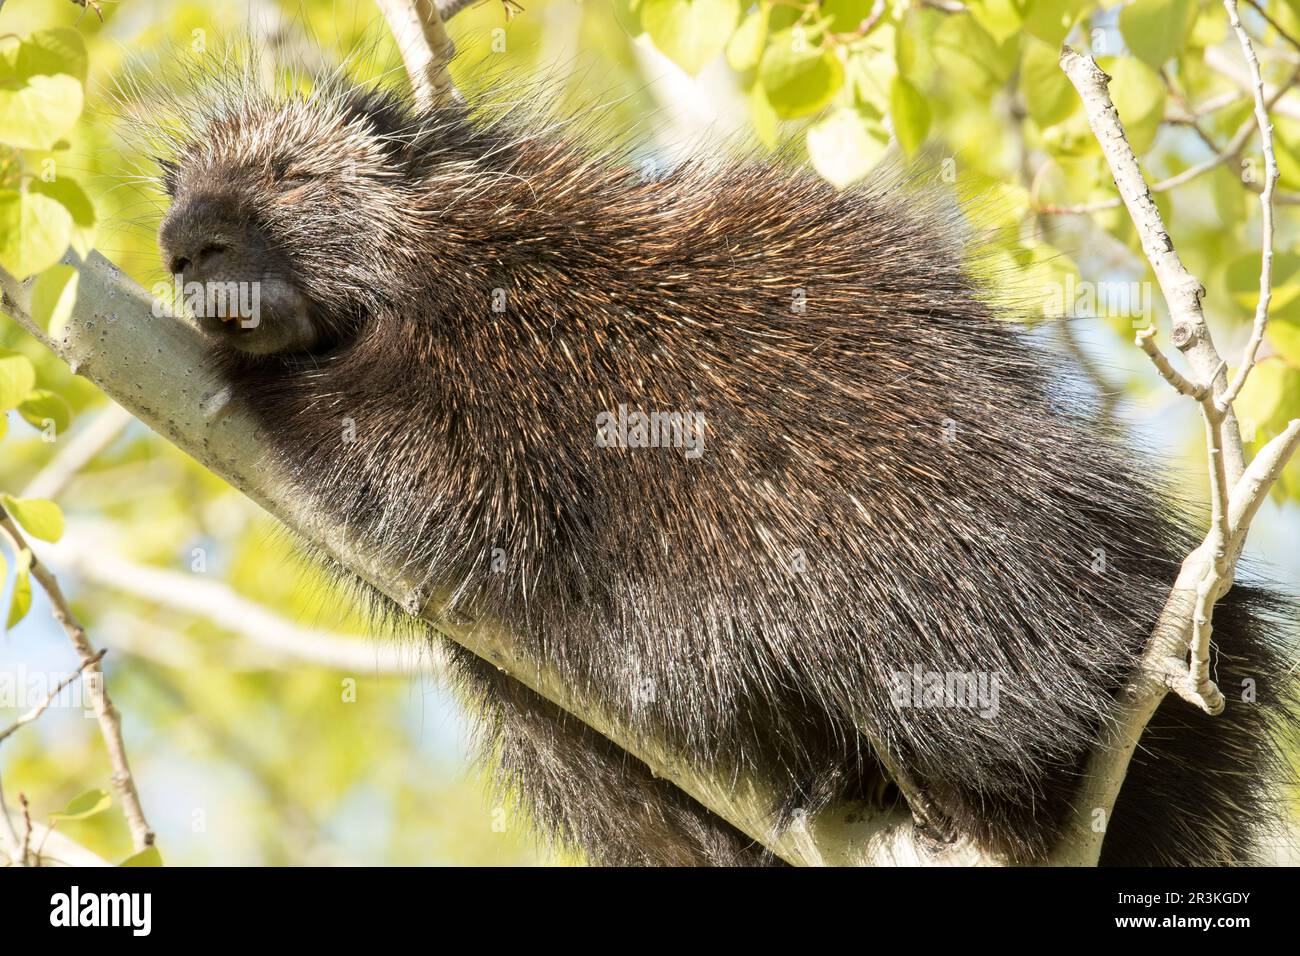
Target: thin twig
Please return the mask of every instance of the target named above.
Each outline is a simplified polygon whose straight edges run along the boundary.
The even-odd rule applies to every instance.
[[[1163,193],[1185,184],[1240,155],[1249,143],[1252,134],[1259,128],[1257,117],[1253,116],[1241,124],[1227,145],[1210,157],[1189,167],[1177,174],[1147,187],[1151,193]],[[1114,197],[1105,200],[1071,205],[1056,205],[1034,204],[1035,211],[1052,215],[1087,215],[1116,208],[1126,201],[1121,197]],[[1257,112],[1262,107],[1267,112],[1300,78],[1300,68],[1285,83],[1277,87],[1270,96],[1257,101]],[[1300,196],[1288,197],[1288,204],[1300,204]],[[1272,151],[1270,126],[1268,151]],[[1271,182],[1268,187],[1271,201],[1273,197]],[[1257,94],[1263,95],[1261,79]],[[1258,76],[1258,60],[1255,64],[1255,75]],[[1207,136],[1201,131],[1202,138]]]
[[[866,18],[862,20],[854,32],[854,36],[861,37],[868,35],[882,20],[887,10],[886,0],[875,0]]]
[[[1155,342],[1156,328],[1152,326],[1136,333],[1135,343],[1147,354],[1163,378],[1182,395],[1201,400],[1207,391],[1205,385],[1192,383],[1174,368]]]
[[[1238,38],[1254,84],[1254,119],[1260,131],[1266,169],[1264,188],[1260,195],[1261,209],[1261,263],[1258,300],[1250,337],[1243,353],[1241,364],[1229,385],[1216,402],[1220,411],[1228,409],[1243,387],[1253,367],[1267,327],[1271,293],[1271,281],[1274,252],[1274,234],[1273,195],[1279,172],[1273,145],[1272,124],[1268,114],[1269,104],[1266,98],[1259,61],[1250,38],[1240,21],[1236,0],[1223,0],[1230,22]]]
[[[1266,445],[1247,469],[1230,402],[1220,409],[1214,395],[1227,386],[1223,373],[1225,365],[1215,349],[1200,304],[1204,290],[1182,263],[1159,214],[1109,94],[1107,77],[1091,59],[1064,47],[1060,64],[1082,99],[1086,113],[1167,302],[1174,324],[1174,342],[1185,354],[1200,383],[1195,384],[1174,371],[1152,340],[1150,329],[1137,338],[1162,375],[1181,393],[1198,398],[1205,418],[1211,480],[1211,522],[1205,540],[1184,561],[1136,669],[1118,695],[1118,710],[1102,729],[1101,738],[1090,752],[1083,780],[1051,862],[1066,865],[1096,865],[1106,828],[1094,826],[1097,814],[1108,821],[1124,781],[1133,752],[1166,692],[1172,690],[1211,713],[1223,708],[1222,696],[1207,675],[1212,606],[1229,589],[1251,520],[1284,465],[1300,444],[1300,419],[1291,423],[1285,432]]]
[[[20,497],[55,499],[71,479],[102,451],[111,444],[134,419],[131,415],[115,403],[111,403],[92,422],[76,434],[28,483]]]
[[[1238,60],[1229,56],[1224,45],[1206,47],[1204,58],[1205,66],[1237,86],[1246,96],[1251,94],[1251,81],[1248,74]],[[1291,98],[1281,97],[1275,103],[1269,112],[1295,119],[1300,119],[1300,104]]]
[[[0,732],[0,742],[2,742],[21,727],[34,721],[45,711],[64,689],[80,678],[81,674],[89,667],[98,664],[107,652],[105,648],[97,652],[92,658],[82,661],[79,667],[65,678],[35,706],[17,718],[11,725]]]
[[[1169,309],[1173,328],[1172,341],[1186,356],[1195,377],[1217,394],[1227,387],[1223,363],[1204,319],[1201,301],[1205,289],[1187,269],[1178,254],[1149,189],[1107,89],[1109,79],[1090,56],[1081,56],[1066,46],[1061,55],[1061,65],[1081,95],[1089,122],[1106,158],[1121,198],[1128,210]],[[1244,453],[1235,416],[1229,408],[1224,415],[1224,460],[1230,489],[1244,470]]]
[[[20,854],[20,859],[26,861],[30,859],[30,845],[33,827],[31,818],[29,802],[24,792],[19,791],[19,801],[22,809],[23,827],[24,825]]]
[[[1210,527],[1204,546],[1208,565],[1207,571],[1197,583],[1190,644],[1189,680],[1185,691],[1176,683],[1172,689],[1213,716],[1221,713],[1225,705],[1223,696],[1209,676],[1209,654],[1212,631],[1212,619],[1215,602],[1231,587],[1232,571],[1227,550],[1229,537],[1228,506],[1230,491],[1228,486],[1223,453],[1222,414],[1208,394],[1201,403],[1206,435],[1207,461],[1210,477],[1211,516]]]
[[[15,866],[26,866],[27,861],[25,855],[21,853],[22,847],[22,842],[13,824],[6,801],[2,781],[0,781],[0,826],[6,839],[6,844],[9,849],[6,855]]]
[[[1296,50],[1300,50],[1300,40],[1279,24],[1277,20],[1269,14],[1263,5],[1254,0],[1247,0],[1250,6],[1254,8],[1269,25],[1289,44]],[[1235,4],[1229,10],[1230,17],[1234,22],[1238,20]],[[1238,27],[1238,23],[1234,23],[1234,30]]]
[[[114,707],[104,686],[102,664],[94,660],[98,653],[89,640],[85,630],[73,612],[56,578],[33,553],[19,527],[6,510],[0,507],[0,530],[8,539],[16,555],[25,551],[32,554],[30,572],[42,586],[50,602],[53,615],[70,639],[87,673],[96,681],[92,695],[95,712],[113,771],[111,779],[122,805],[136,852],[141,851],[154,843],[154,834],[147,823],[130,767],[122,734],[120,716]]]
[[[1205,100],[1193,106],[1172,82],[1163,70],[1162,75],[1171,93],[1184,112],[1166,114],[1165,122],[1181,125],[1196,125],[1198,121],[1220,110],[1237,103],[1244,98],[1245,94],[1239,91],[1231,90]]]

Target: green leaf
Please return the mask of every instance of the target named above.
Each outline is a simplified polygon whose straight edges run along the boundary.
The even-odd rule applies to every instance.
[[[39,31],[16,43],[8,43],[0,51],[0,71],[6,74],[3,79],[24,80],[35,75],[48,75],[69,74],[84,84],[87,77],[88,59],[85,44],[78,32],[70,28],[55,28]]]
[[[1119,20],[1120,31],[1130,51],[1151,68],[1157,70],[1171,58],[1181,53],[1185,48],[1196,18],[1198,7],[1195,0],[1137,0],[1121,10]],[[1223,11],[1219,10],[1216,16],[1223,16]]]
[[[83,820],[102,812],[111,806],[112,802],[110,794],[106,791],[101,789],[95,789],[84,792],[76,797],[67,804],[63,811],[50,814],[50,819],[56,821],[66,821]]]
[[[842,188],[862,178],[879,162],[887,147],[887,137],[880,123],[851,108],[842,108],[808,130],[806,136],[807,147],[814,166],[821,175],[837,187]]]
[[[40,274],[33,285],[31,296],[31,318],[53,339],[59,338],[74,309],[79,283],[79,272],[75,267],[68,265],[54,265]]]
[[[1239,223],[1245,220],[1245,208],[1248,195],[1239,178],[1229,167],[1220,165],[1209,173],[1215,211],[1222,223]]]
[[[38,75],[28,78],[19,85],[0,85],[0,141],[19,148],[36,149],[48,149],[54,146],[75,124],[82,110],[83,96],[81,85],[75,77],[65,74],[52,76]]]
[[[27,399],[18,406],[18,412],[29,424],[38,429],[44,429],[47,422],[53,422],[56,435],[64,433],[70,426],[72,412],[66,401],[54,392],[42,389],[35,389]]]
[[[30,191],[56,200],[71,214],[73,225],[71,244],[80,257],[85,258],[93,244],[97,216],[93,203],[81,187],[75,180],[63,176],[52,181],[36,180],[29,185]]]
[[[691,75],[695,74],[723,51],[734,29],[740,13],[739,0],[643,0],[640,9],[641,22],[657,48]]]
[[[767,36],[767,18],[763,9],[759,8],[747,14],[731,38],[726,48],[727,61],[732,68],[741,72],[754,68],[760,60]]]
[[[6,622],[6,630],[11,629],[23,619],[30,609],[32,598],[30,579],[30,570],[32,555],[29,550],[23,549],[17,556],[17,561],[9,611]]]
[[[1014,0],[971,0],[968,6],[977,23],[1000,44],[1022,30],[1023,22],[1022,11]]]
[[[845,84],[852,93],[852,105],[867,112],[875,118],[883,119],[890,112],[890,98],[895,77],[906,74],[899,69],[896,57],[897,44],[891,44],[889,50],[873,50],[868,42],[850,54],[845,61]]]
[[[769,149],[774,149],[779,141],[779,133],[778,129],[779,119],[768,100],[761,82],[754,84],[750,97],[751,119],[758,139]]]
[[[910,156],[914,155],[926,139],[931,119],[930,110],[923,95],[899,73],[891,86],[890,103],[890,116],[895,136],[901,148]]]
[[[820,7],[821,13],[829,18],[828,29],[834,33],[850,33],[856,31],[864,21],[870,17],[874,4],[874,0],[822,0]]]
[[[1300,254],[1293,252],[1275,252],[1272,265],[1270,311],[1270,319],[1300,322]],[[1224,275],[1224,284],[1234,303],[1245,313],[1253,317],[1259,294],[1260,256],[1258,251],[1237,256],[1228,263]]]
[[[1140,60],[1129,57],[1123,57],[1105,63],[1102,67],[1111,76],[1110,91],[1131,146],[1139,156],[1148,150],[1153,143],[1163,118],[1167,92],[1164,84],[1156,72]]]
[[[1078,95],[1059,65],[1059,49],[1032,37],[1026,37],[1020,75],[1020,87],[1030,116],[1041,129],[1065,120],[1080,104]]]
[[[1216,45],[1226,38],[1229,27],[1227,19],[1219,4],[1210,4],[1195,17],[1194,24],[1187,41],[1189,46],[1202,49]],[[1281,14],[1284,8],[1273,7],[1274,16]]]
[[[768,33],[772,34],[788,30],[798,23],[802,14],[801,8],[794,4],[768,3]]]
[[[1083,10],[1088,6],[1088,0],[1028,0],[1024,3],[1023,24],[1025,32],[1058,49]]]
[[[0,265],[20,279],[41,271],[55,264],[68,248],[72,236],[74,223],[72,214],[58,201],[40,193],[0,190]]]
[[[64,519],[60,508],[55,502],[44,499],[19,499],[9,495],[4,495],[0,497],[5,508],[29,534],[38,539],[53,543],[58,541],[64,530]]]
[[[1300,368],[1300,324],[1284,320],[1271,320],[1268,325],[1267,336],[1277,353],[1284,357],[1293,367]]]
[[[164,865],[160,852],[156,846],[152,845],[129,857],[120,864],[121,867],[160,867]]]
[[[1018,53],[1018,38],[1013,36],[1001,45],[971,17],[956,15],[943,18],[934,34],[934,55],[943,70],[962,88],[979,93],[989,93],[1006,82],[1010,75]]]
[[[843,85],[845,73],[843,65],[834,53],[822,50],[799,31],[788,31],[773,37],[762,58],[759,73],[769,102],[778,116],[788,119],[813,114],[824,108]]]
[[[1288,382],[1292,377],[1293,371],[1285,363],[1276,361],[1264,361],[1253,368],[1235,404],[1239,417],[1253,421],[1257,427],[1265,427],[1278,409],[1282,407],[1287,391]]]
[[[30,359],[21,354],[9,352],[0,352],[0,414],[16,407],[28,398],[35,385],[35,370]]]
[[[1300,188],[1300,122],[1289,120],[1285,117],[1275,116],[1273,120],[1274,126],[1274,146],[1280,174],[1279,184],[1280,188],[1292,190]]]

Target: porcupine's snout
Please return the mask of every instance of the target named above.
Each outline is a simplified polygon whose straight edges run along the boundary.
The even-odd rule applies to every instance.
[[[159,239],[164,265],[172,277],[178,308],[189,314],[206,334],[242,352],[254,355],[307,351],[314,346],[318,331],[310,316],[308,300],[289,279],[277,253],[270,247],[253,217],[234,200],[215,192],[200,192],[175,201],[160,226]]]

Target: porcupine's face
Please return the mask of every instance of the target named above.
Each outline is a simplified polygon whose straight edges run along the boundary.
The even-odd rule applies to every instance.
[[[256,356],[326,352],[353,337],[384,292],[384,264],[379,255],[403,205],[399,179],[401,108],[378,95],[355,94],[241,103],[212,111],[176,148],[174,159],[160,161],[163,184],[172,202],[158,233],[165,268],[181,281],[185,306],[206,333],[244,354]]]

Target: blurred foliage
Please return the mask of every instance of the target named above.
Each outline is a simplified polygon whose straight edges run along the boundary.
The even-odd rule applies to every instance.
[[[1115,190],[1073,90],[1056,65],[1061,42],[1090,48],[1113,78],[1113,98],[1153,184],[1216,157],[1252,117],[1242,61],[1220,0],[762,0],[528,0],[525,7],[489,0],[463,11],[450,26],[459,51],[452,74],[468,95],[551,101],[612,141],[630,131],[649,155],[680,155],[681,146],[780,150],[841,188],[899,165],[935,177],[965,199],[982,275],[1007,290],[1027,319],[1066,312],[1086,320],[1053,327],[1111,399],[1105,406],[1135,423],[1154,447],[1187,463],[1185,495],[1204,498],[1199,428],[1132,346],[1133,330],[1166,318],[1124,210],[1068,211],[1110,200]],[[240,653],[242,639],[190,614],[72,577],[63,582],[97,645],[109,647],[108,685],[120,711],[144,803],[167,863],[555,863],[465,763],[464,725],[442,689],[429,681],[265,662]],[[148,159],[124,146],[109,94],[128,66],[166,71],[246,30],[287,61],[346,65],[358,79],[401,74],[393,44],[371,3],[334,0],[104,1],[101,17],[61,0],[9,0],[0,12],[0,266],[19,276],[36,275],[32,312],[52,332],[66,321],[77,293],[75,270],[56,262],[95,246],[147,287],[163,277],[153,236],[162,208]],[[4,319],[0,324],[0,493],[32,539],[54,540],[91,528],[123,558],[219,579],[292,621],[359,635],[365,627],[253,505],[144,428],[133,424],[60,491],[57,503],[22,498],[23,486],[106,407],[104,397]],[[1185,261],[1207,287],[1206,312],[1226,355],[1242,342],[1258,291],[1260,154],[1253,132],[1240,151],[1156,197]],[[10,799],[21,788],[32,800],[34,815],[116,862],[131,856],[130,835],[114,806],[98,727],[74,708],[56,707],[0,746],[0,768]],[[1273,112],[1281,177],[1272,321],[1262,359],[1239,403],[1245,435],[1259,446],[1300,412],[1300,252],[1295,203],[1300,195],[1300,96],[1286,96]],[[9,631],[0,643],[0,676],[22,667],[57,680],[77,663],[27,572],[30,555],[8,555],[3,595]],[[1300,0],[1266,0],[1267,17],[1242,2],[1270,88],[1300,75]],[[1291,463],[1260,536],[1272,562],[1300,572],[1294,545],[1300,462]],[[21,711],[0,701],[0,728]]]

